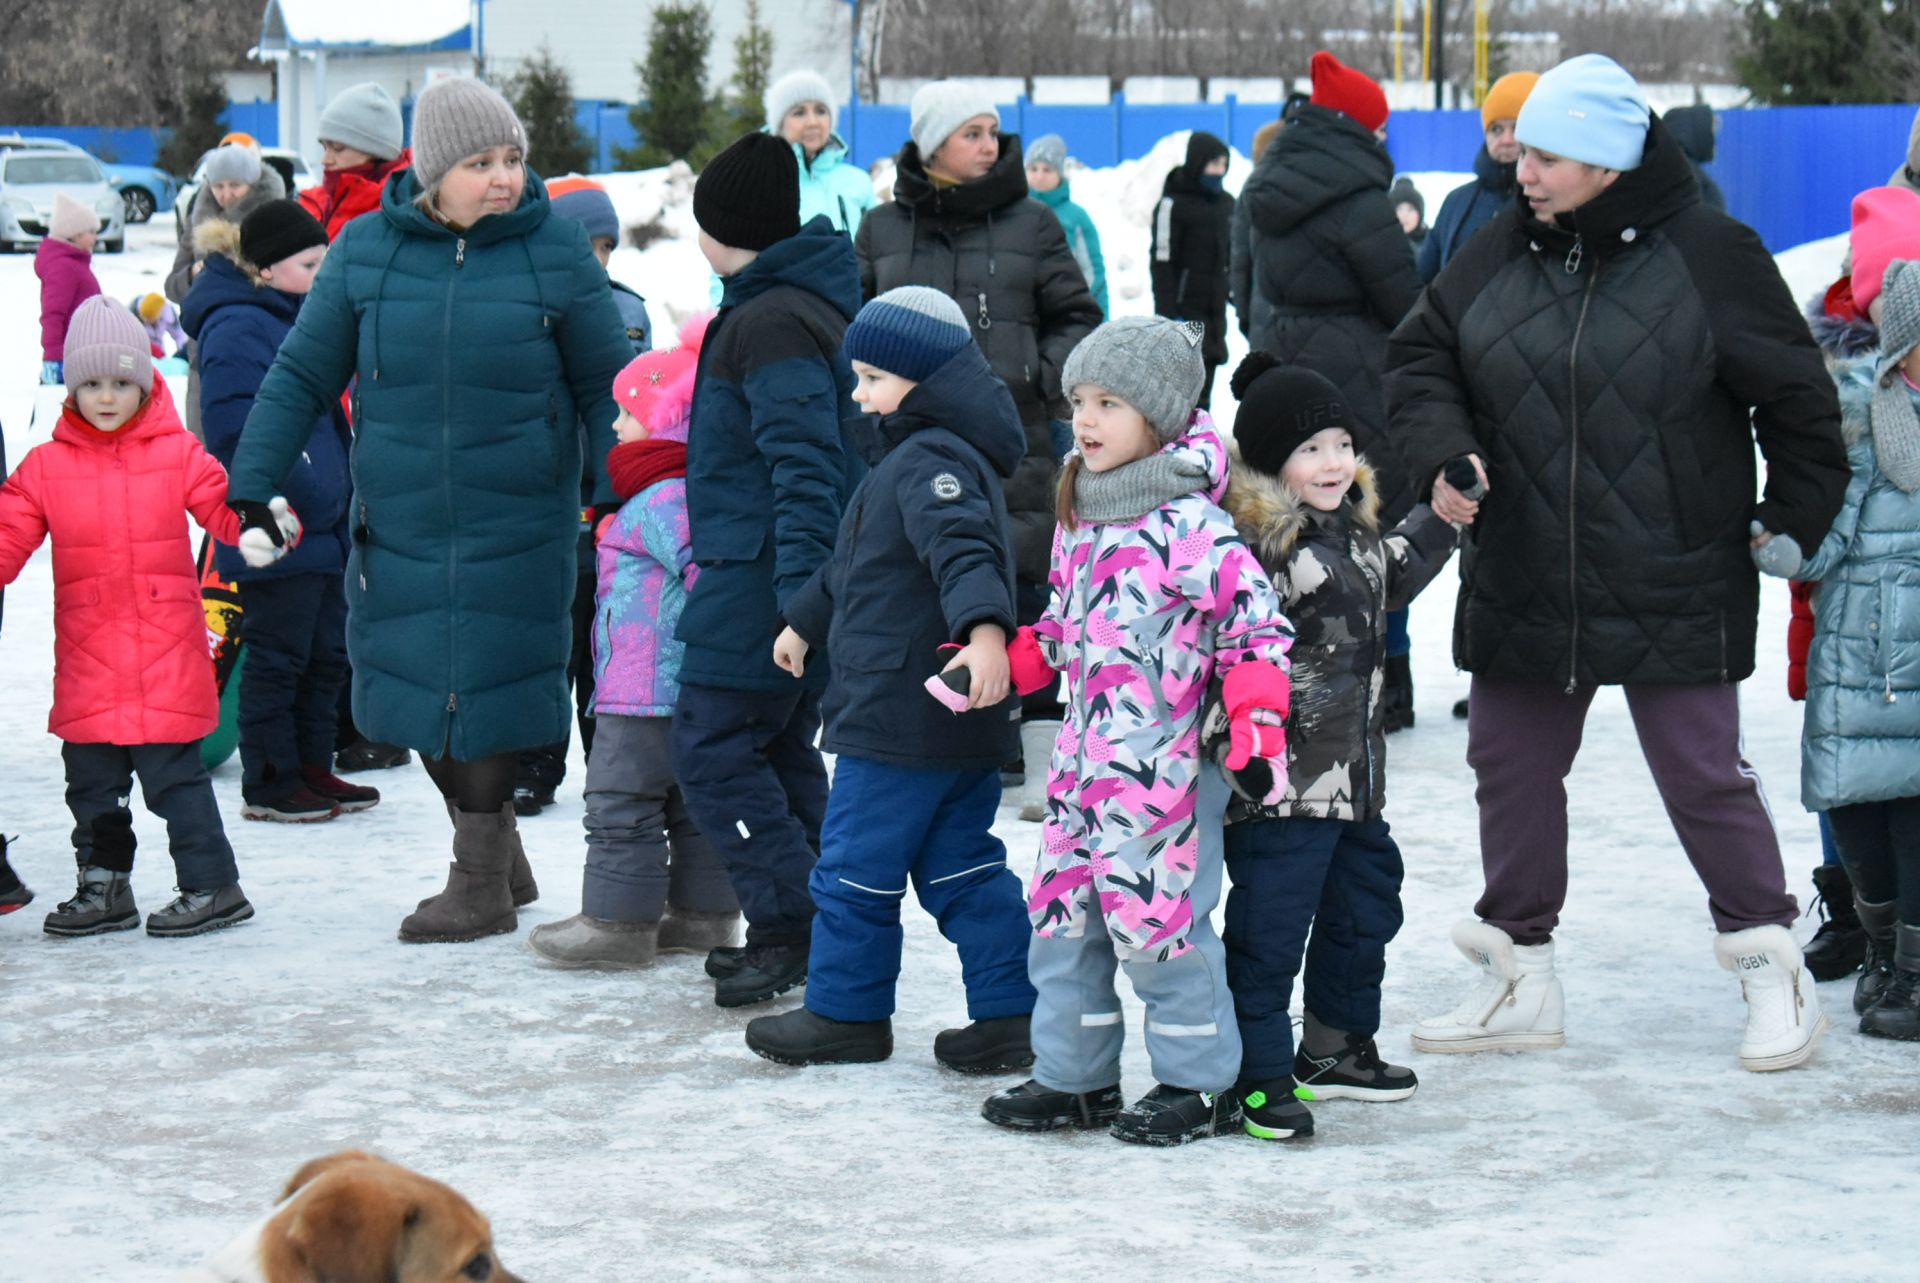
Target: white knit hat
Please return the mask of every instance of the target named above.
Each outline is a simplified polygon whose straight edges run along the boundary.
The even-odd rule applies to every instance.
[[[262,172],[262,160],[256,151],[237,143],[230,143],[217,148],[208,159],[203,168],[202,177],[207,184],[224,181],[241,182],[250,187],[259,180]]]
[[[56,240],[67,240],[80,233],[99,229],[99,220],[92,208],[62,192],[56,192],[53,211],[49,226],[48,235]]]
[[[815,101],[824,104],[829,116],[829,129],[833,127],[837,117],[833,90],[824,77],[814,71],[802,69],[790,73],[775,81],[766,93],[767,127],[771,133],[779,134],[786,114],[795,106],[804,102]]]
[[[963,81],[947,80],[928,83],[915,93],[911,101],[910,134],[923,162],[968,120],[984,115],[1000,124],[1000,116],[990,93],[977,84]]]

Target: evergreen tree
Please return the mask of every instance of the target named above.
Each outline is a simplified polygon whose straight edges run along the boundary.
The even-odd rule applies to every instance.
[[[556,176],[588,170],[593,158],[591,144],[577,122],[570,74],[554,57],[544,42],[508,81],[504,89],[527,133],[530,164],[542,175]]]
[[[215,146],[228,130],[224,117],[229,103],[226,88],[220,76],[206,72],[190,83],[185,92],[182,114],[155,156],[155,166],[177,175],[188,176],[201,155]]]
[[[765,94],[770,82],[770,70],[774,50],[772,32],[762,23],[760,0],[746,0],[746,27],[734,41],[735,69],[732,85],[734,92],[731,108],[733,136],[757,129],[765,124]]]
[[[710,133],[710,104],[706,92],[707,64],[711,43],[710,15],[704,5],[686,0],[669,0],[654,9],[645,62],[638,65],[643,101],[631,109],[627,116],[637,135],[635,147],[615,150],[616,164],[628,169],[657,167],[679,157],[697,163],[703,156]]]
[[[1808,105],[1911,101],[1920,86],[1920,0],[1749,0],[1745,5],[1748,48],[1736,61],[1743,82],[1759,101],[1777,105]]]

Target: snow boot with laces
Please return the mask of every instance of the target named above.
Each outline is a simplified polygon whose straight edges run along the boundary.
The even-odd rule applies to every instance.
[[[1793,1068],[1807,1061],[1829,1023],[1820,1008],[1817,992],[1789,930],[1784,926],[1768,925],[1717,934],[1714,951],[1721,966],[1739,977],[1748,1014],[1739,1052],[1740,1067],[1757,1073]]]
[[[1128,1143],[1161,1147],[1172,1146],[1243,1130],[1242,1098],[1237,1091],[1205,1092],[1157,1084],[1150,1092],[1118,1113],[1109,1130],[1113,1137]]]
[[[1122,1110],[1123,1100],[1118,1084],[1080,1093],[1049,1088],[1035,1080],[1030,1080],[995,1093],[982,1104],[982,1116],[991,1123],[1007,1129],[1026,1131],[1050,1131],[1064,1129],[1091,1130],[1110,1126]]]
[[[1859,1025],[1861,1034],[1904,1041],[1920,1041],[1920,926],[1903,924],[1896,928],[1895,956],[1890,980],[1874,1003],[1862,1017]]]
[[[1413,1069],[1384,1062],[1379,1056],[1374,1038],[1337,1029],[1321,1024],[1310,1010],[1304,1015],[1304,1028],[1293,1066],[1297,1095],[1304,1100],[1348,1099],[1388,1103],[1409,1098],[1416,1090],[1419,1083]]]
[[[1564,995],[1554,968],[1553,942],[1529,946],[1516,945],[1505,931],[1486,923],[1470,920],[1457,923],[1452,932],[1453,944],[1483,973],[1477,988],[1451,1014],[1421,1020],[1410,1038],[1415,1049],[1431,1053],[1460,1053],[1493,1050],[1547,1050],[1564,1046]]]
[[[182,890],[172,902],[147,917],[146,928],[150,936],[169,938],[189,937],[240,924],[254,917],[254,910],[238,884],[230,884],[224,887],[202,891]]]
[[[1873,904],[1855,898],[1855,909],[1862,926],[1865,944],[1861,973],[1857,980],[1852,1000],[1853,1012],[1863,1015],[1880,997],[1893,978],[1897,917],[1897,905],[1895,901]]]
[[[453,863],[449,866],[447,886],[438,894],[421,901],[415,913],[404,919],[398,932],[401,941],[415,943],[468,941],[516,930],[518,920],[508,880],[517,848],[514,810],[509,802],[497,812],[454,811]]]
[[[43,929],[47,934],[62,937],[77,937],[136,929],[140,924],[140,916],[131,891],[130,874],[93,865],[80,867],[76,892],[72,898],[59,904],[44,920]]]
[[[355,813],[369,809],[378,804],[381,796],[378,790],[370,786],[353,784],[332,773],[325,765],[311,765],[301,767],[302,778],[308,790],[318,796],[334,803],[342,814]]]
[[[1823,865],[1814,869],[1812,876],[1816,891],[1815,901],[1808,911],[1818,910],[1824,920],[1802,949],[1806,968],[1816,981],[1831,981],[1850,975],[1860,968],[1866,952],[1866,936],[1855,907],[1851,880],[1842,865]]]

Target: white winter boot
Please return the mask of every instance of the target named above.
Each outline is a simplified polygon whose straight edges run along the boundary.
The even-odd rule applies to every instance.
[[[1021,789],[1019,819],[1038,823],[1046,817],[1046,788],[1053,749],[1061,728],[1061,722],[1057,720],[1023,721],[1021,725],[1022,754],[1025,766],[1024,782]]]
[[[1739,977],[1747,1007],[1747,1022],[1738,1055],[1742,1068],[1757,1072],[1788,1069],[1806,1063],[1829,1023],[1820,1008],[1815,985],[1804,967],[1802,953],[1786,926],[1770,925],[1717,934],[1714,949],[1720,965]]]
[[[1474,919],[1457,923],[1451,932],[1454,945],[1483,972],[1479,987],[1450,1014],[1420,1021],[1410,1039],[1415,1049],[1431,1053],[1458,1053],[1494,1050],[1547,1050],[1564,1046],[1564,995],[1553,965],[1553,943],[1520,947],[1501,929]]]

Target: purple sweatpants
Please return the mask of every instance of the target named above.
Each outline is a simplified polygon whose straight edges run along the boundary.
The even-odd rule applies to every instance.
[[[1568,825],[1564,782],[1580,747],[1584,721],[1596,688],[1585,685],[1568,694],[1554,684],[1474,677],[1470,691],[1467,762],[1475,771],[1485,891],[1474,912],[1524,946],[1549,940],[1566,897]],[[1737,687],[1712,685],[1627,685],[1624,693],[1644,755],[1683,848],[1707,891],[1715,929],[1723,932],[1794,921],[1798,906],[1786,889],[1782,856],[1756,773],[1741,755]]]

